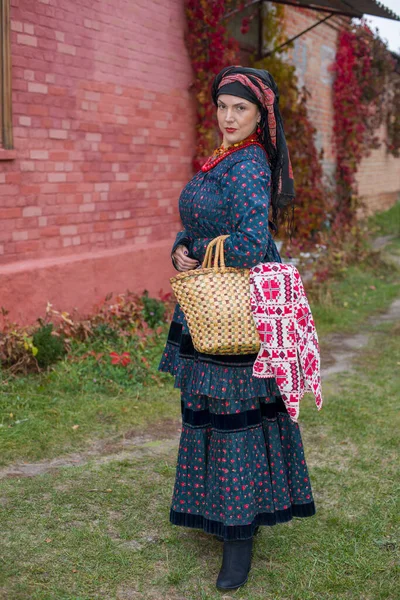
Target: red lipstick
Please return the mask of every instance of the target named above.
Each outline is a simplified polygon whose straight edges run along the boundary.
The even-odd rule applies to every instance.
[[[234,128],[226,128],[226,130],[228,133],[232,133],[236,131],[236,129]]]

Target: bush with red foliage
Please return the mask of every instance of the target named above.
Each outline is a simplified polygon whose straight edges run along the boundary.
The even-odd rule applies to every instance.
[[[361,160],[369,155],[372,150],[380,147],[381,143],[377,135],[378,130],[386,120],[388,137],[387,144],[388,150],[396,156],[400,148],[400,104],[399,77],[395,72],[395,62],[386,45],[363,21],[360,25],[353,24],[350,28],[342,30],[339,35],[337,52],[335,62],[332,68],[335,73],[335,79],[333,87],[335,119],[334,124],[334,135],[337,158],[336,189],[336,223],[338,227],[351,227],[355,219],[358,205],[356,175]]]

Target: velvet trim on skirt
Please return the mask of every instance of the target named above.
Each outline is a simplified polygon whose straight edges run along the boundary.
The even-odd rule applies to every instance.
[[[182,431],[179,447],[175,481],[169,520],[175,525],[195,528],[220,536],[225,540],[247,539],[252,536],[257,526],[269,526],[289,521],[294,517],[307,517],[316,514],[299,425],[290,419],[280,395],[275,380],[252,378],[252,367],[256,355],[226,356],[204,355],[195,351],[181,309],[177,306],[159,369],[175,376],[175,386],[181,388]]]

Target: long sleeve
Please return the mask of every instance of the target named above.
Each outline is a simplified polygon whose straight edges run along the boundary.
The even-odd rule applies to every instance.
[[[186,230],[184,230],[177,233],[176,238],[171,251],[171,259],[174,267],[176,268],[172,256],[179,245],[183,245],[187,247],[189,249],[191,241],[191,239],[188,234]]]
[[[175,241],[172,248],[171,253],[172,254],[174,253],[178,245],[184,245],[188,247],[189,247],[191,240],[191,239],[186,230],[184,230],[177,233]]]
[[[271,183],[269,167],[253,160],[247,160],[233,165],[225,175],[223,179],[223,193],[230,208],[230,220],[231,226],[234,231],[225,241],[225,265],[240,268],[250,268],[263,260],[272,241],[268,228],[268,214],[270,198],[270,187]],[[197,238],[192,240],[189,246],[190,255],[202,263],[207,246],[212,238]]]

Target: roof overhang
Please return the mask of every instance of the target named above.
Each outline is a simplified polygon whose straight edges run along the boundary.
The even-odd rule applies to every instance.
[[[278,3],[307,8],[352,17],[360,18],[364,15],[370,15],[400,21],[400,16],[396,14],[391,10],[383,5],[377,0],[273,0]]]

